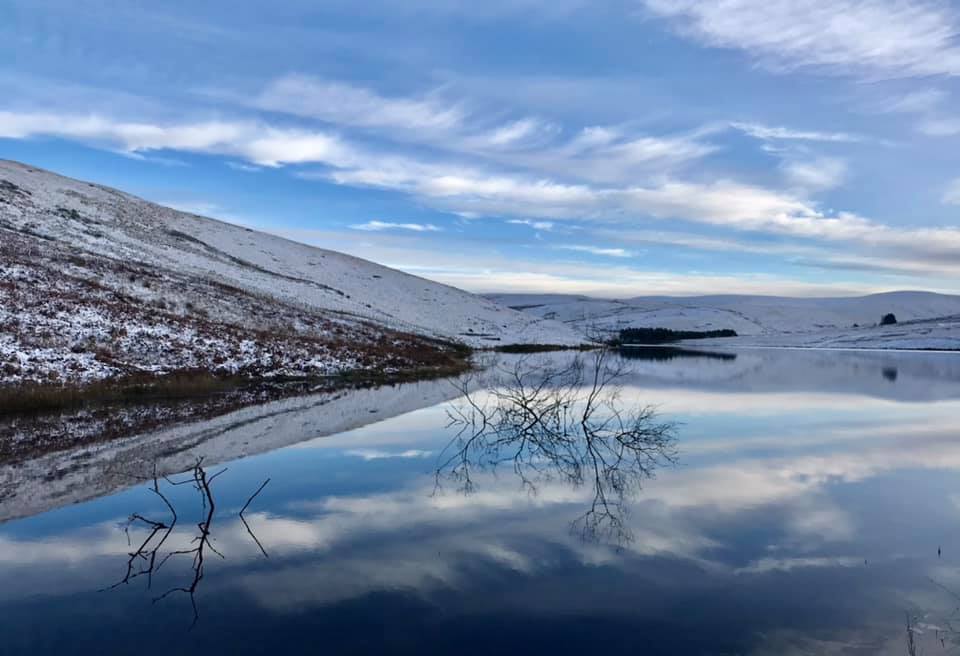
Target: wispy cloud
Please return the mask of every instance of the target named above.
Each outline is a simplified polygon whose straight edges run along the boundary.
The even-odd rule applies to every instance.
[[[960,205],[960,177],[951,181],[946,187],[941,198],[942,203],[950,205]]]
[[[555,223],[550,221],[538,221],[526,219],[513,219],[507,221],[507,223],[519,225],[526,225],[536,230],[551,231],[555,227]]]
[[[672,21],[679,33],[708,46],[745,51],[770,67],[783,70],[809,68],[828,73],[861,75],[882,78],[960,74],[960,51],[956,39],[958,31],[956,11],[947,3],[922,0],[807,0],[801,3],[794,0],[642,0],[652,14]]]
[[[229,168],[240,171],[247,172],[257,172],[262,170],[262,168],[257,166],[252,165],[241,162],[227,161],[226,164]]]
[[[913,91],[890,99],[880,105],[880,111],[890,113],[902,113],[906,114],[915,113],[921,114],[931,111],[940,105],[947,97],[946,92],[935,88],[930,88]]]
[[[274,167],[286,164],[313,162],[324,162],[333,165],[350,163],[356,155],[335,136],[319,131],[275,127],[252,121],[212,121],[169,124],[125,121],[94,114],[88,115],[0,111],[0,138],[26,138],[39,135],[77,139],[132,153],[141,153],[159,150],[175,150],[242,157],[255,164]]]
[[[368,231],[403,230],[418,232],[436,232],[442,229],[432,224],[406,223],[398,223],[373,220],[362,224],[351,225],[350,228],[355,230]]]
[[[468,112],[463,107],[445,102],[434,93],[418,98],[388,97],[359,86],[302,75],[291,75],[274,81],[248,103],[261,109],[313,118],[334,124],[368,128],[384,128],[404,130],[422,130],[447,133],[463,128]]]
[[[827,132],[807,130],[798,130],[790,128],[777,126],[770,126],[754,123],[732,122],[731,127],[757,139],[764,140],[816,141],[823,142],[841,142],[852,143],[865,141],[866,137],[860,135],[841,132]]]
[[[954,136],[960,134],[960,118],[929,118],[920,122],[917,127],[918,131],[928,136],[937,137],[945,137]]]
[[[642,218],[680,219],[739,230],[749,230],[814,239],[841,240],[955,256],[960,247],[960,230],[952,228],[903,229],[886,226],[849,212],[826,212],[801,195],[722,179],[707,183],[659,178],[648,185],[598,185],[587,182],[563,182],[547,177],[453,164],[443,159],[416,159],[368,151],[340,137],[323,132],[280,127],[254,122],[209,122],[162,125],[108,120],[102,117],[0,112],[0,136],[23,138],[35,135],[62,136],[101,143],[135,152],[170,150],[223,154],[265,166],[304,163],[324,164],[324,170],[297,173],[306,178],[315,177],[344,185],[379,188],[407,193],[442,210],[488,216],[552,221],[562,219],[623,223]],[[370,222],[363,230],[405,229],[422,232],[440,230],[431,224]]]
[[[586,245],[561,245],[556,247],[557,249],[589,253],[594,255],[623,258],[633,257],[636,254],[623,248],[609,248]]]
[[[848,167],[845,161],[837,158],[822,157],[809,160],[784,162],[781,168],[784,172],[786,178],[791,185],[808,191],[820,191],[834,188],[843,183],[847,176]]]

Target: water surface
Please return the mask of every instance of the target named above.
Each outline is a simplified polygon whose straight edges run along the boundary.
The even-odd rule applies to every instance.
[[[660,467],[625,504],[625,536],[587,537],[571,524],[593,500],[591,486],[575,486],[561,476],[538,479],[535,491],[524,486],[510,466],[476,474],[471,494],[436,479],[435,470],[452,436],[447,413],[459,392],[448,380],[289,400],[109,445],[40,457],[0,469],[0,628],[2,654],[385,653],[592,653],[599,649],[648,654],[906,654],[908,627],[926,654],[950,650],[956,640],[948,627],[960,588],[960,356],[950,354],[748,350],[723,353],[659,350],[626,354],[630,370],[620,391],[624,407],[654,404],[661,419],[676,422],[677,464]],[[156,558],[175,552],[152,576],[124,576],[142,570],[150,553],[129,557],[157,525],[171,526],[170,502],[178,520]],[[190,468],[200,459],[215,506],[211,522],[208,498],[190,484]],[[204,545],[202,580],[196,580],[196,545]],[[154,464],[161,475],[151,491]]]

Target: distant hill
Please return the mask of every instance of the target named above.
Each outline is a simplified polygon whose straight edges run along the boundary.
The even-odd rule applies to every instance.
[[[650,327],[702,331],[733,329],[741,336],[734,343],[768,345],[847,346],[901,348],[960,348],[960,296],[917,291],[898,291],[857,297],[837,298],[801,298],[737,295],[719,295],[688,297],[651,296],[612,300],[573,295],[498,294],[487,296],[492,300],[543,318],[560,321],[583,332],[595,331],[613,332],[630,327]],[[878,327],[882,317],[888,313],[895,314],[899,322],[896,326]]]

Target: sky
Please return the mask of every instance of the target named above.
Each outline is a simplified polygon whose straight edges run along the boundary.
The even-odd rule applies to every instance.
[[[227,220],[365,258],[476,292],[556,292],[621,297],[655,294],[742,293],[829,296],[907,289],[960,292],[960,4],[928,0],[464,0],[223,2],[112,0],[0,0],[0,156],[115,187],[172,207]]]

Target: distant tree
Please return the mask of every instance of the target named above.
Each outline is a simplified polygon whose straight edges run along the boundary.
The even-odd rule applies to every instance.
[[[667,343],[690,339],[737,337],[736,331],[729,329],[725,329],[705,331],[677,330],[662,328],[626,328],[619,331],[619,339],[614,341],[614,345],[631,344],[658,344]]]
[[[892,325],[897,324],[897,320],[896,316],[892,313],[886,313],[882,318],[880,324],[881,326]]]

